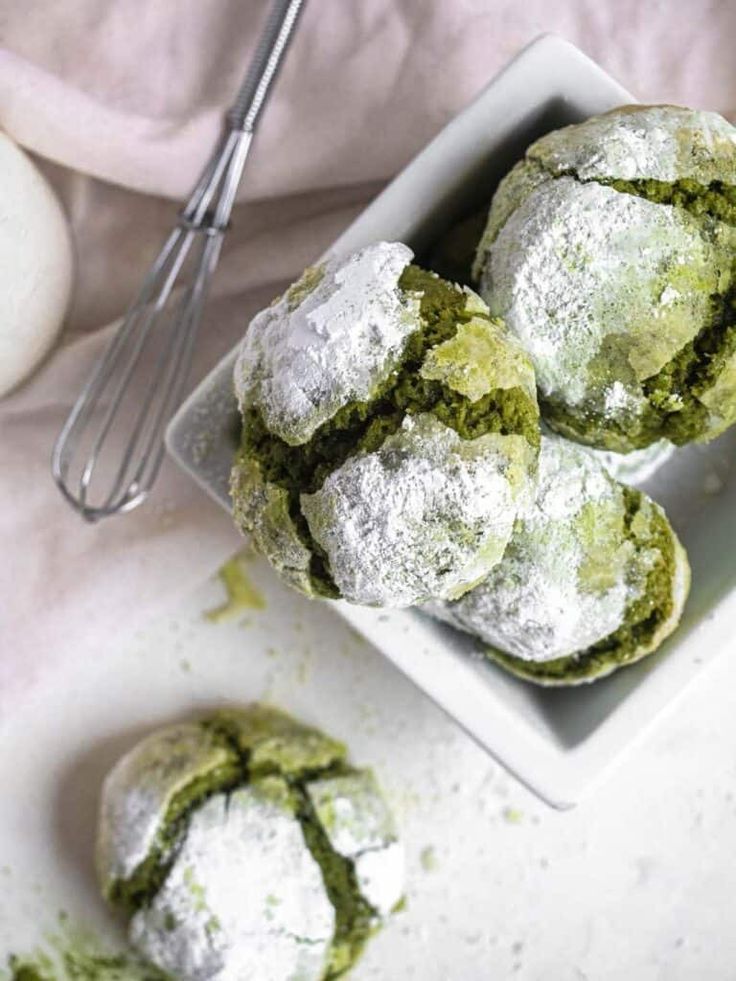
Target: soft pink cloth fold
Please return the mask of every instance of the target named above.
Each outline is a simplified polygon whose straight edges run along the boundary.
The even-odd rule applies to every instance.
[[[6,0],[0,4],[0,126],[39,157],[69,214],[78,256],[77,281],[66,329],[59,347],[26,385],[0,403],[0,542],[0,714],[51,662],[80,647],[102,658],[107,644],[208,574],[239,542],[226,517],[169,464],[150,503],[131,515],[88,528],[65,506],[50,479],[48,461],[53,439],[85,375],[111,333],[107,325],[121,315],[175,215],[172,200],[186,195],[218,131],[222,109],[238,85],[265,11],[265,0],[125,0],[75,0],[69,3]],[[557,31],[582,47],[644,101],[672,101],[730,112],[736,107],[735,4],[695,0],[683,6],[627,0],[526,0],[452,0],[310,0],[250,161],[199,343],[195,377],[201,376],[241,335],[251,314],[325,247],[368,200],[516,51],[543,30]]]

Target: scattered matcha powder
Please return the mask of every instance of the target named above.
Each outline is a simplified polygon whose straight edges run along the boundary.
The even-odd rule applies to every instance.
[[[227,596],[226,601],[221,605],[206,612],[204,617],[210,622],[219,623],[232,619],[247,610],[264,609],[266,604],[262,595],[249,579],[244,566],[249,553],[239,553],[222,566],[217,574],[225,588]]]
[[[67,925],[67,917],[59,916],[64,933],[48,935],[44,946],[27,955],[10,954],[7,961],[10,981],[173,981],[167,975],[132,955],[104,951],[94,936],[85,931]]]
[[[508,806],[503,809],[502,814],[503,818],[506,823],[516,825],[521,823],[523,818],[523,812],[515,807]]]

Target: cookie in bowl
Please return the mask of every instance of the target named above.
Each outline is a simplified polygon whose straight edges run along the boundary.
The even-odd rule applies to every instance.
[[[556,437],[543,436],[535,505],[520,520],[502,561],[481,584],[455,602],[431,604],[426,611],[479,638],[490,658],[520,677],[544,685],[571,685],[598,679],[655,651],[678,624],[691,581],[686,555],[662,509],[639,490],[619,484],[586,448]]]
[[[535,366],[543,416],[559,433],[598,448],[627,452],[666,439],[678,445],[713,439],[736,420],[736,129],[715,113],[668,106],[626,106],[541,137],[498,186],[475,258],[474,277],[493,314],[503,318],[528,352]]]
[[[413,264],[411,249],[400,243],[378,242],[346,257],[333,257],[310,269],[280,298],[253,319],[243,339],[233,376],[242,418],[242,437],[230,480],[235,520],[288,583],[309,595],[344,599],[362,605],[403,607],[434,598],[457,597],[476,583],[501,559],[519,511],[527,501],[538,454],[539,432],[534,372],[527,354],[477,295]]]

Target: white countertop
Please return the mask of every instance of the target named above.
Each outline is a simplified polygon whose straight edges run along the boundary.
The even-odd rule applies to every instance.
[[[208,582],[131,642],[111,638],[93,663],[66,664],[63,671],[46,676],[8,718],[0,720],[0,782],[4,796],[0,819],[0,955],[26,952],[54,928],[61,910],[111,944],[121,935],[95,895],[92,850],[97,793],[105,770],[144,730],[224,700],[267,699],[348,742],[355,761],[374,766],[396,809],[409,851],[408,907],[371,945],[352,977],[356,979],[471,981],[516,978],[526,981],[706,981],[736,977],[736,938],[731,901],[736,887],[736,711],[735,667],[723,657],[690,689],[678,707],[606,783],[575,810],[559,814],[545,807],[508,776],[384,659],[327,609],[286,591],[258,559],[247,562],[248,573],[267,605],[216,625],[202,616],[223,598],[220,582]]]

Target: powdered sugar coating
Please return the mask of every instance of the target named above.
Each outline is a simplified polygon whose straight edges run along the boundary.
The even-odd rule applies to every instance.
[[[139,910],[131,920],[130,937],[139,950],[158,967],[185,981],[201,981],[255,978],[266,981],[319,981],[323,974],[336,920],[319,867],[305,843],[300,825],[288,802],[288,785],[274,776],[228,795],[215,795],[194,812],[182,846],[163,885],[149,907]]]
[[[142,741],[120,760],[106,777],[103,787],[96,859],[99,877],[106,895],[114,881],[129,877],[149,853],[162,826],[167,809],[174,796],[194,779],[214,770],[228,761],[229,753],[198,725],[185,723],[158,730]]]
[[[141,742],[116,765],[104,785],[100,831],[100,875],[105,896],[133,908],[129,929],[131,942],[158,967],[182,981],[252,977],[269,981],[322,979],[342,941],[335,938],[336,911],[327,886],[338,853],[354,863],[357,887],[376,913],[375,923],[392,911],[404,891],[404,856],[389,812],[371,772],[347,769],[344,745],[268,706],[223,709],[199,722],[166,727]],[[314,849],[302,811],[304,796],[312,783],[328,843],[336,831],[334,855],[321,845]],[[113,889],[133,885],[132,893]],[[181,793],[176,810],[169,805]]]
[[[594,449],[586,446],[586,451],[593,455],[606,469],[614,479],[625,484],[636,486],[647,480],[662,466],[671,458],[676,449],[674,445],[666,440],[661,440],[643,449],[624,453]]]
[[[403,293],[398,286],[399,277],[414,255],[410,248],[400,243],[378,242],[344,258],[330,257],[322,266],[306,273],[305,277],[275,303],[255,316],[244,337],[234,371],[235,390],[242,410],[252,406],[260,411],[269,430],[293,446],[303,443],[344,404],[354,400],[367,400],[398,364],[407,338],[419,327],[419,299]]]
[[[632,562],[647,558],[635,556],[633,546],[625,540],[623,525],[625,506],[622,489],[590,453],[581,447],[555,437],[543,437],[535,503],[519,523],[502,561],[481,584],[454,603],[431,606],[428,611],[472,633],[494,647],[527,661],[546,661],[582,651],[615,631],[622,623],[628,605],[642,592],[644,576],[632,576]]]
[[[482,272],[480,289],[494,314],[503,317],[531,355],[543,397],[571,407],[587,402],[625,430],[647,405],[640,383],[664,367],[698,332],[709,316],[711,294],[722,288],[730,264],[727,230],[724,243],[707,239],[692,215],[596,184],[581,184],[568,176],[536,186],[506,222],[493,243]]]
[[[391,841],[385,847],[364,851],[354,859],[355,874],[361,893],[380,917],[385,918],[396,910],[404,895],[406,872],[406,858],[403,845],[398,841]]]
[[[736,129],[718,113],[674,106],[627,106],[547,134],[529,148],[526,158],[540,164],[547,173],[554,175],[573,172],[580,180],[603,179],[643,180],[648,179],[670,182],[688,178],[706,186],[715,181],[736,182]]]
[[[388,916],[403,897],[405,873],[405,860],[403,847],[398,840],[393,818],[372,774],[365,770],[311,781],[307,786],[307,793],[332,847],[336,852],[352,861],[361,893],[380,916]]]
[[[502,555],[528,488],[528,477],[536,453],[523,436],[489,434],[467,441],[428,413],[406,417],[400,430],[388,438],[376,452],[356,454],[330,474],[318,492],[301,495],[301,507],[313,536],[327,554],[333,578],[345,600],[368,605],[405,607],[435,597],[456,597],[482,579]]]
[[[683,207],[646,200],[637,193],[658,195],[667,184],[685,181],[696,205],[700,194],[736,183],[736,129],[717,114],[669,106],[629,106],[550,133],[535,142],[498,186],[472,270],[492,311],[503,317],[532,355],[540,388],[560,432],[610,449],[629,450],[677,430],[676,414],[688,406],[675,391],[668,399],[661,393],[670,381],[666,378],[654,401],[662,421],[651,415],[644,380],[655,377],[713,318],[713,297],[723,296],[732,283],[736,229],[707,216],[707,201],[701,202],[705,213],[691,214]],[[733,422],[736,400],[736,371],[726,367],[704,390],[696,389],[698,428],[690,438],[711,439]],[[605,185],[614,181],[634,182],[620,189]]]

